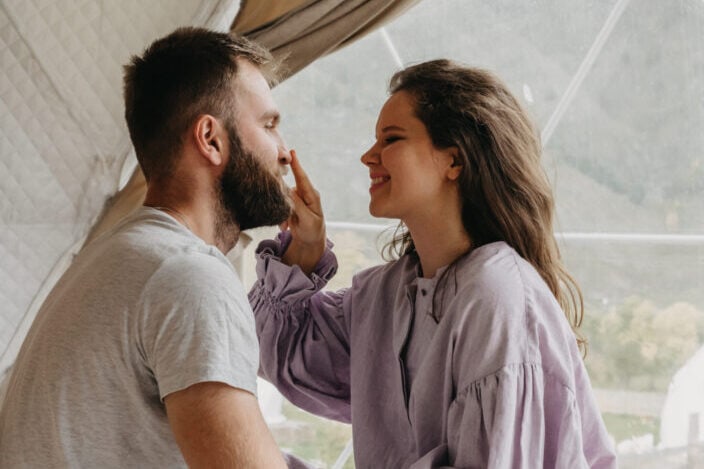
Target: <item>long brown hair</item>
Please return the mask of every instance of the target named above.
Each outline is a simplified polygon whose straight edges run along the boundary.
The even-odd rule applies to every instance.
[[[503,241],[512,247],[538,271],[560,304],[576,336],[579,347],[586,351],[586,342],[578,331],[582,321],[584,305],[580,287],[564,267],[553,231],[554,201],[551,187],[540,162],[542,150],[539,135],[525,111],[503,82],[489,72],[440,59],[411,66],[394,74],[390,81],[389,90],[391,94],[404,90],[414,98],[416,116],[425,124],[435,147],[442,149],[456,147],[462,170],[458,182],[462,204],[462,221],[474,248],[496,241]],[[414,251],[413,239],[402,223],[383,252],[388,257],[396,257]]]

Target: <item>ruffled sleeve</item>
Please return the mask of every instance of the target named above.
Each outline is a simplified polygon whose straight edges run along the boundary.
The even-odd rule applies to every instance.
[[[313,294],[322,289],[335,274],[337,270],[337,259],[332,251],[333,243],[328,240],[325,252],[316,266],[310,277],[306,276],[298,266],[288,266],[280,261],[291,240],[290,232],[284,231],[279,233],[275,240],[265,240],[260,243],[256,252],[257,260],[256,272],[258,280],[252,292],[258,290],[258,285],[263,287],[261,292],[292,306],[308,300]]]
[[[591,441],[595,438],[605,438],[607,435],[583,435],[581,414],[574,391],[566,387],[557,379],[544,371],[540,364],[510,364],[500,370],[473,383],[459,392],[449,411],[448,418],[448,459],[453,467],[526,468],[609,468],[616,467],[613,453],[606,451],[602,454],[595,454],[589,446],[607,448],[611,446],[609,441]]]
[[[257,250],[257,281],[249,294],[249,299],[254,311],[260,347],[260,375],[277,386],[281,393],[299,407],[325,417],[346,422],[350,422],[350,370],[349,331],[343,306],[344,290],[337,292],[326,292],[320,291],[337,271],[337,261],[331,250],[332,245],[329,241],[326,250],[310,277],[306,276],[298,266],[287,266],[280,260],[290,241],[290,232],[281,232],[277,239],[262,241]]]

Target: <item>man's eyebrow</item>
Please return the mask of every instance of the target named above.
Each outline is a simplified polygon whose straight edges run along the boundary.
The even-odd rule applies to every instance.
[[[405,129],[401,127],[394,125],[389,125],[391,126],[387,126],[382,129],[381,130],[382,133],[390,131],[405,131]]]
[[[279,122],[281,118],[280,113],[278,110],[269,110],[265,112],[262,115],[261,119],[264,120],[268,121],[270,120],[274,120],[275,124]]]

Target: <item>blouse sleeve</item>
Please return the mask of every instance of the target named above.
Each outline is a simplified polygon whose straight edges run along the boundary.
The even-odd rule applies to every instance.
[[[249,299],[255,314],[257,333],[260,343],[260,375],[274,384],[285,397],[298,406],[313,413],[329,418],[350,423],[350,368],[349,333],[342,304],[345,291],[335,292],[320,291],[336,272],[337,262],[329,241],[325,252],[309,278],[298,266],[287,266],[280,260],[290,241],[290,234],[282,231],[276,239],[263,241],[257,249],[257,273],[258,279],[249,294]]]
[[[543,467],[548,468],[587,468],[591,467],[606,468],[616,467],[612,453],[604,454],[602,459],[587,460],[584,446],[588,443],[582,434],[581,415],[574,392],[566,387],[536,364],[514,364],[506,367],[473,383],[459,393],[451,406],[448,417],[448,458],[454,467],[523,468]]]

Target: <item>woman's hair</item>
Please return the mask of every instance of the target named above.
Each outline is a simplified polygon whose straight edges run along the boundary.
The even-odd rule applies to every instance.
[[[563,266],[553,230],[554,201],[550,184],[540,163],[541,145],[538,133],[525,111],[501,80],[485,70],[467,67],[442,59],[411,66],[394,74],[390,81],[390,94],[405,90],[415,101],[415,114],[425,125],[435,147],[442,149],[457,147],[457,162],[462,168],[458,183],[462,206],[462,222],[474,248],[496,241],[504,241],[534,266],[555,296],[565,313],[582,348],[587,345],[578,330],[583,318],[583,299],[578,285]],[[384,250],[385,256],[395,258],[414,250],[412,237],[403,225],[399,225],[393,239]]]

